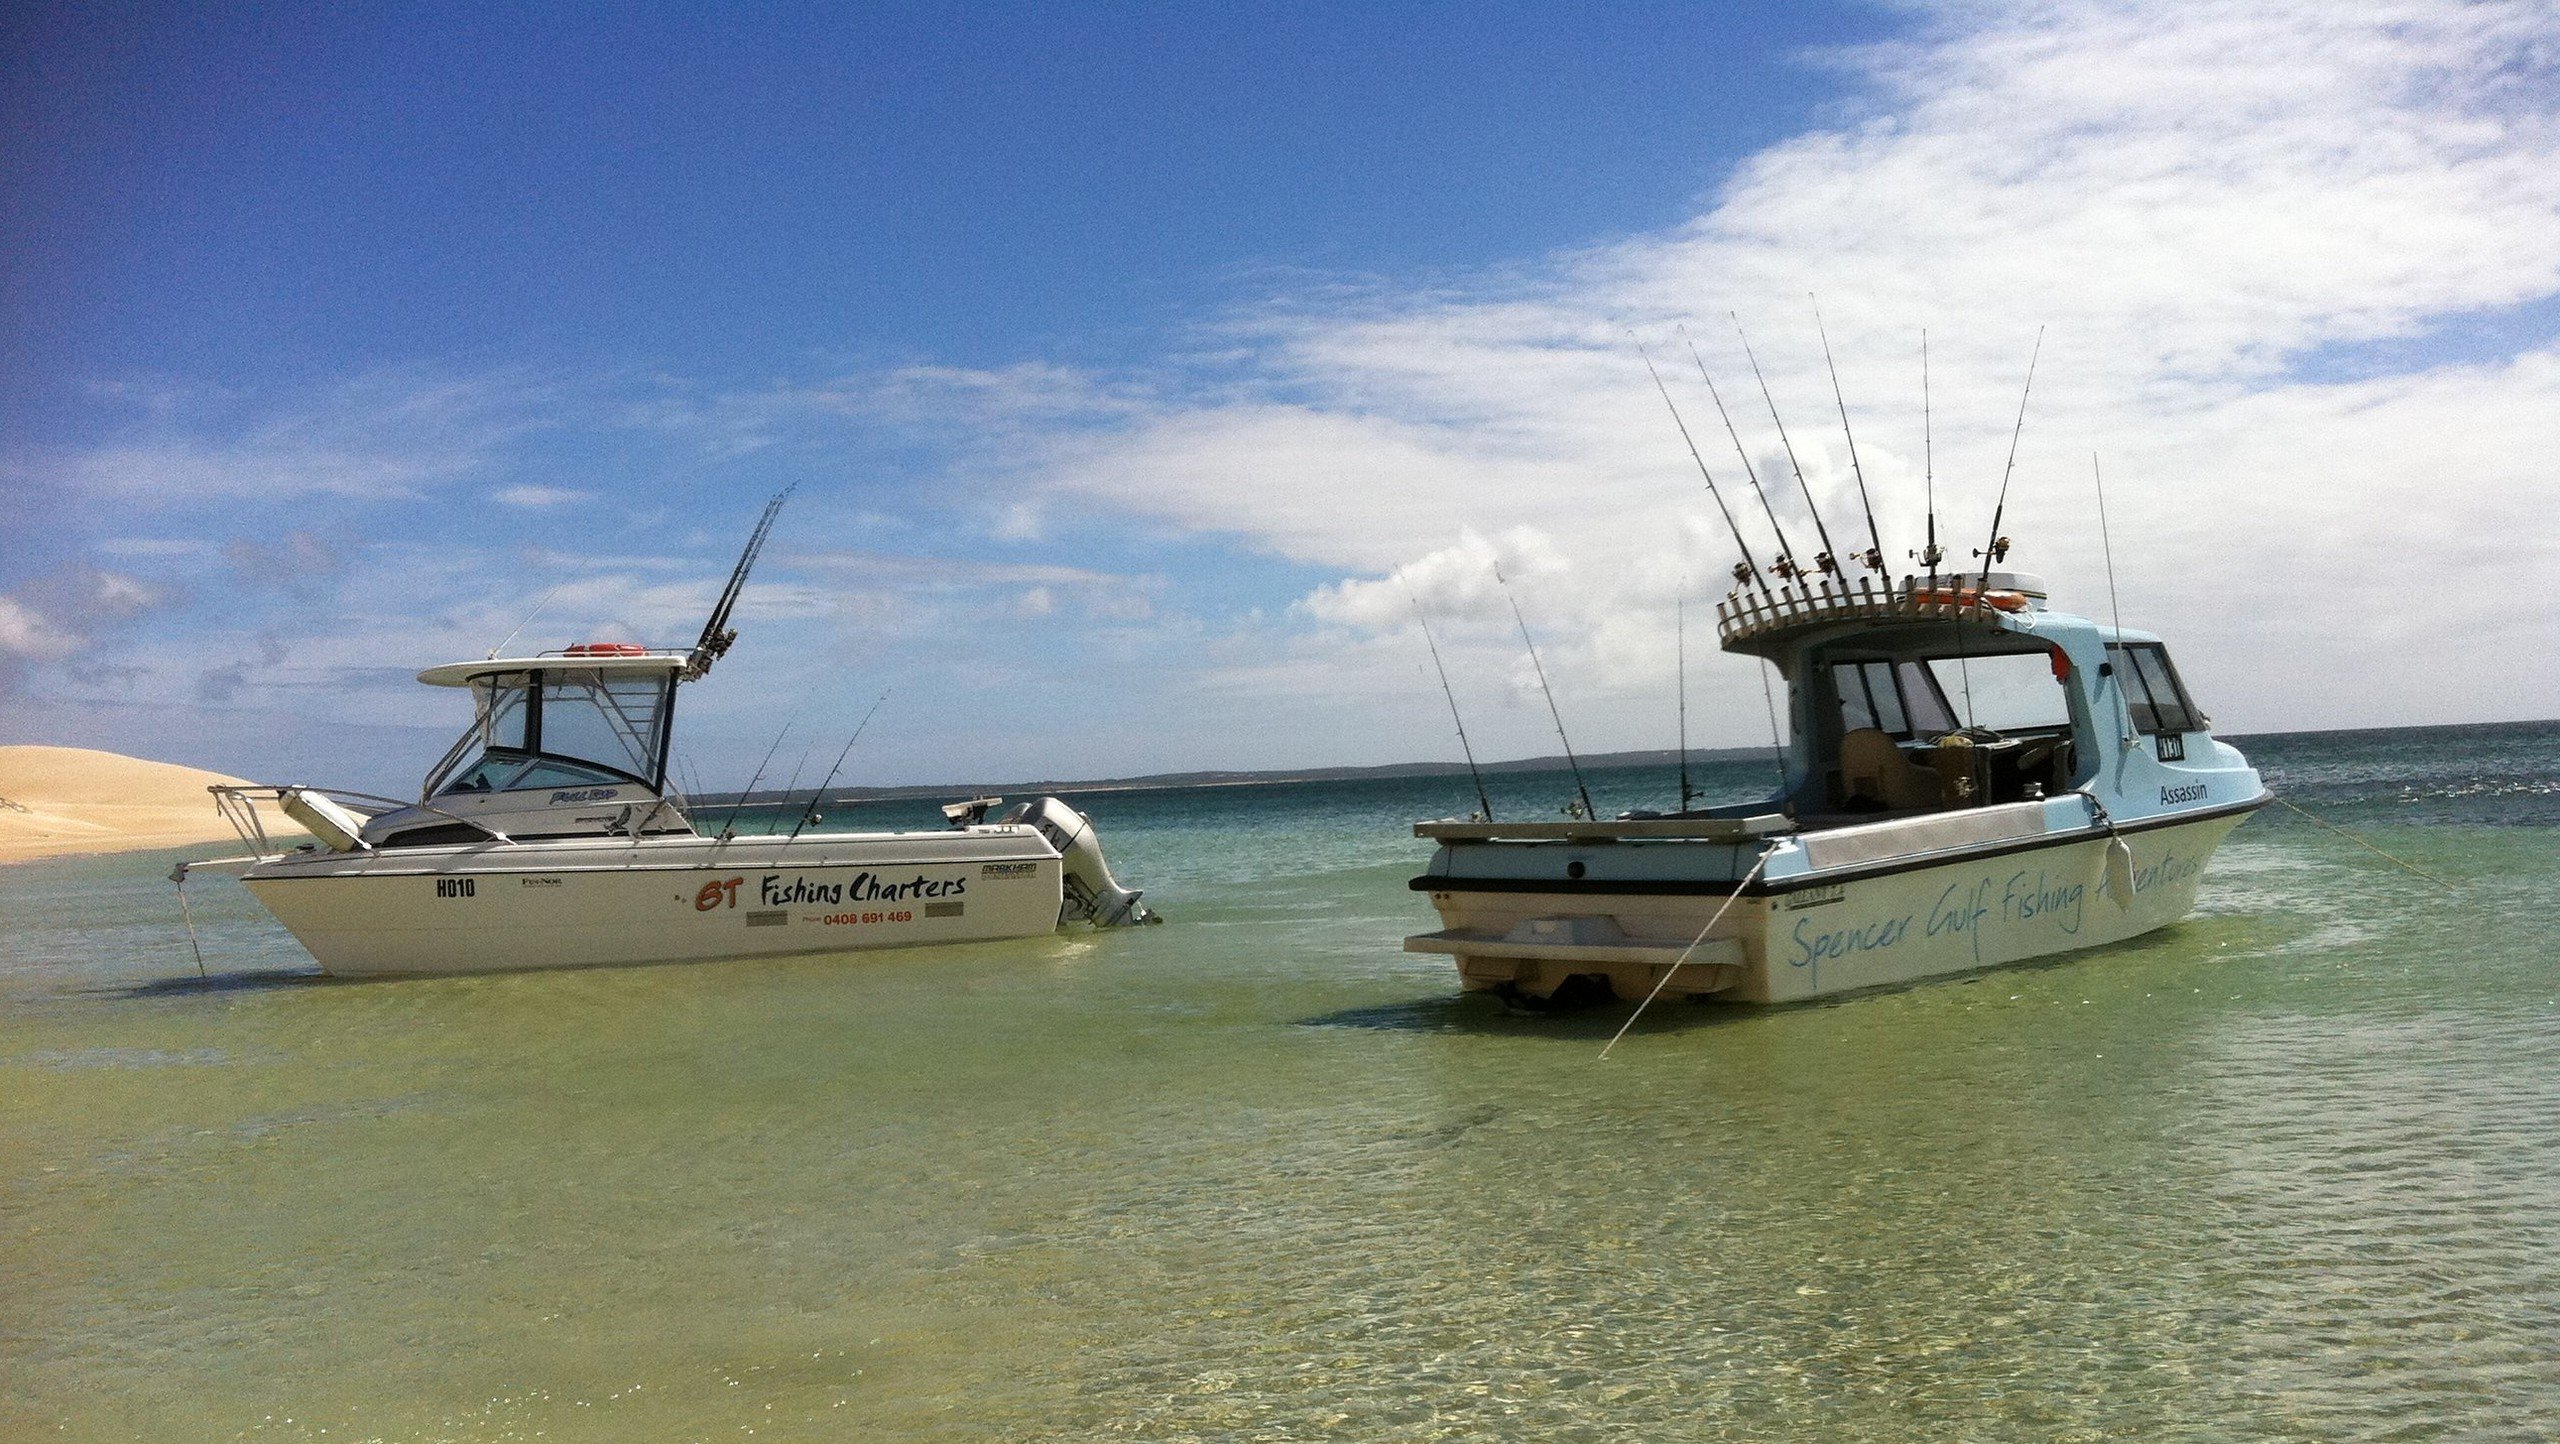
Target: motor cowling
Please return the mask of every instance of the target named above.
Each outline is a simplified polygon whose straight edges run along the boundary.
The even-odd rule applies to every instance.
[[[1090,819],[1055,797],[1043,797],[1011,808],[999,821],[1035,826],[1063,857],[1063,902],[1060,922],[1087,921],[1098,927],[1137,926],[1161,922],[1161,918],[1141,904],[1142,890],[1122,888],[1112,876]]]

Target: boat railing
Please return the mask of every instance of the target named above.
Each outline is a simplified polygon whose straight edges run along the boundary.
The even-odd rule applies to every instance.
[[[477,830],[499,844],[516,845],[512,838],[486,823],[429,804],[351,790],[310,785],[216,784],[206,789],[213,795],[217,811],[246,844],[262,857],[277,856],[286,850],[271,840],[256,804],[261,800],[273,802],[283,811],[288,794],[305,793],[336,801],[343,799],[366,804],[380,804],[365,815],[385,810],[409,808]]]
[[[1775,813],[1736,818],[1641,818],[1514,821],[1441,820],[1414,823],[1416,837],[1444,841],[1581,841],[1656,840],[1741,844],[1796,831],[1796,822],[1782,814]]]
[[[1862,575],[1854,579],[1829,577],[1758,593],[1739,588],[1716,606],[1720,636],[1726,644],[1813,622],[1877,619],[1933,620],[1992,619],[2028,609],[2029,601],[2023,592],[1980,586],[1973,575],[1938,574],[1929,576],[1907,575],[1899,582]]]

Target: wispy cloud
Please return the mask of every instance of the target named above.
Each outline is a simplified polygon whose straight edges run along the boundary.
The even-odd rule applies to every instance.
[[[529,484],[499,488],[490,494],[492,500],[504,506],[526,510],[537,510],[567,506],[592,500],[595,493],[585,490]]]

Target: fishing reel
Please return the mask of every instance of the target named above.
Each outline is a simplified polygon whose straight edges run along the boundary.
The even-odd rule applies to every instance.
[[[1853,559],[1881,575],[1885,574],[1888,569],[1880,548],[1871,547],[1855,554]]]
[[[1803,573],[1801,569],[1788,555],[1780,554],[1770,565],[1769,570],[1783,580],[1792,582],[1799,579]]]
[[[1735,563],[1731,569],[1731,573],[1737,588],[1747,585],[1754,579],[1755,573],[1751,564],[1746,561]]]
[[[1820,551],[1815,554],[1815,566],[1818,573],[1825,575],[1839,575],[1841,570],[1837,559],[1829,551]]]
[[[1922,549],[1908,554],[1914,558],[1933,575],[1946,554],[1942,545],[1931,543]]]
[[[1971,555],[1986,558],[1988,562],[1995,564],[2006,560],[2011,548],[2011,540],[2004,536],[1994,540],[1987,552],[1981,549],[1975,549]]]

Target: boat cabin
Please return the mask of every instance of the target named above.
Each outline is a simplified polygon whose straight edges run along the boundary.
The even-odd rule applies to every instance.
[[[1739,594],[1722,609],[1726,649],[1769,658],[1788,679],[1792,733],[1782,805],[1802,829],[1852,825],[1894,816],[2031,802],[2089,787],[2118,748],[2146,738],[2154,761],[2179,762],[2207,726],[2160,641],[2046,610],[2043,585],[2033,577],[1999,572],[1988,577],[1918,579],[1901,587],[1854,588],[1771,604]]]
[[[365,827],[364,840],[374,846],[432,845],[485,840],[498,831],[517,839],[624,832],[634,835],[691,830],[679,804],[665,796],[675,690],[688,663],[688,654],[613,643],[590,644],[528,658],[490,659],[435,667],[418,674],[424,684],[469,689],[474,703],[473,721],[424,778],[418,806],[378,815]]]

